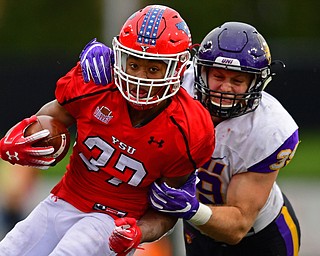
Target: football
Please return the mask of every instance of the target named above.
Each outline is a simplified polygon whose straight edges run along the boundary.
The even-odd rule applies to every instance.
[[[34,143],[32,146],[37,147],[41,147],[52,146],[54,147],[54,151],[50,156],[54,157],[56,160],[53,165],[59,162],[65,157],[68,152],[70,145],[70,135],[68,129],[62,123],[50,116],[42,115],[37,117],[37,121],[33,123],[27,127],[24,133],[25,136],[28,136],[42,130],[47,129],[50,131],[50,134],[46,137]]]

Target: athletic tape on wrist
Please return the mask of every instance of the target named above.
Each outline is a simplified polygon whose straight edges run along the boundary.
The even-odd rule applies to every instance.
[[[204,225],[210,218],[212,214],[212,210],[207,206],[201,203],[199,204],[199,208],[195,215],[189,220],[189,222],[197,226],[202,225]]]

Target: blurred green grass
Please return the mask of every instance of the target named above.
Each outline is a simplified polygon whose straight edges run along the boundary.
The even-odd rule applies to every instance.
[[[290,177],[305,178],[320,178],[320,135],[319,130],[313,129],[302,129],[301,127],[299,134],[300,139],[300,143],[294,157],[289,164],[280,171],[279,176],[282,178]]]
[[[320,134],[317,130],[313,130],[307,129],[308,130],[301,129],[299,136],[300,136],[300,143],[294,157],[291,161],[287,166],[280,170],[279,177],[280,179],[289,177],[292,178],[304,178],[311,179],[315,178],[320,179]],[[43,172],[44,176],[50,178],[57,178],[62,177],[66,166],[69,160],[69,156],[71,153],[72,147],[70,147],[68,155],[59,163],[55,166]],[[73,146],[73,140],[71,144]]]

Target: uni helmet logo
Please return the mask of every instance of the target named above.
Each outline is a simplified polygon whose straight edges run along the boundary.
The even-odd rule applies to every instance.
[[[139,31],[139,35],[137,40],[139,44],[140,43],[152,45],[156,45],[156,41],[159,28],[159,25],[165,9],[157,8],[151,8],[145,16],[142,24]]]

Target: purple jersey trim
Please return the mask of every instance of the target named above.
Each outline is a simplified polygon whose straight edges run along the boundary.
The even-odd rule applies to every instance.
[[[296,130],[277,150],[272,154],[271,155],[260,162],[248,168],[248,171],[251,172],[263,173],[267,173],[275,171],[276,170],[269,168],[274,164],[276,164],[279,160],[277,157],[280,151],[289,149],[293,151],[296,147],[299,142],[299,139],[298,130]]]

